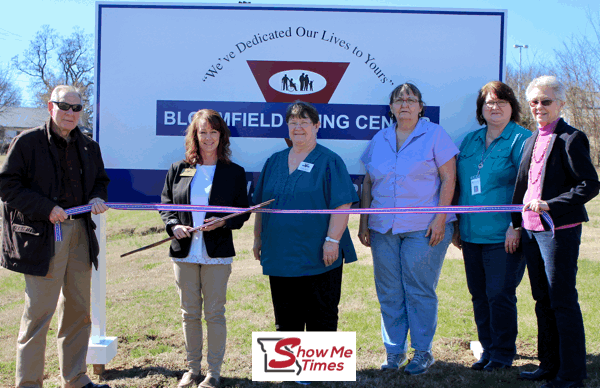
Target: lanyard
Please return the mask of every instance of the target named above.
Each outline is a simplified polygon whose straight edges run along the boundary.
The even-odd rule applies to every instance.
[[[485,146],[481,155],[481,159],[480,162],[477,167],[478,167],[477,177],[478,176],[480,175],[480,171],[482,168],[484,164],[484,163],[490,155],[497,144],[498,144],[497,139],[496,139],[491,143],[493,143],[490,147],[489,152],[485,158],[484,157],[484,156],[486,152]]]

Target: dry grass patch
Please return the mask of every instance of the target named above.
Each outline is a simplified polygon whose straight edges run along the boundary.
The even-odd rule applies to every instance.
[[[400,372],[380,373],[379,366],[386,356],[380,336],[379,306],[375,292],[370,249],[362,246],[356,237],[359,217],[352,215],[350,219],[350,230],[360,261],[344,267],[344,274],[339,329],[357,332],[357,381],[348,383],[318,382],[311,385],[317,387],[524,387],[540,386],[517,381],[518,368],[536,368],[536,325],[527,273],[518,289],[519,329],[517,367],[500,373],[482,374],[468,369],[474,360],[469,348],[470,341],[476,338],[470,296],[467,290],[461,253],[453,247],[449,248],[438,287],[439,303],[439,322],[433,348],[436,363],[426,376],[407,376]],[[119,337],[119,352],[107,367],[104,377],[113,388],[138,387],[174,388],[185,371],[185,354],[178,297],[175,288],[171,261],[167,256],[168,244],[121,259],[120,254],[166,237],[162,223],[156,212],[110,211],[108,216],[107,299],[107,335]],[[253,218],[242,230],[234,231],[237,253],[229,283],[227,311],[228,325],[228,347],[222,373],[224,387],[299,387],[294,383],[260,383],[251,381],[250,341],[252,331],[273,331],[274,323],[268,280],[253,257]],[[588,387],[600,386],[600,359],[600,316],[598,312],[600,264],[596,255],[600,232],[600,200],[596,200],[589,206],[591,222],[585,226],[578,282],[587,333],[589,373]],[[22,275],[0,270],[0,371],[0,387],[12,386],[14,377],[15,344],[21,314],[24,283]],[[53,321],[48,338],[45,387],[59,387],[59,382],[54,330],[57,325]]]

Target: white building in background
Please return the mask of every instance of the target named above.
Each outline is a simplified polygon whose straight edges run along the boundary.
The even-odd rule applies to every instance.
[[[49,117],[48,108],[11,107],[5,109],[0,115],[0,153],[6,153],[7,148],[13,138],[19,133],[24,130],[36,127],[43,124]]]

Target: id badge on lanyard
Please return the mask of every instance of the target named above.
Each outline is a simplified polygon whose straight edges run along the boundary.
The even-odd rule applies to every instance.
[[[472,176],[471,179],[471,194],[474,195],[481,194],[481,179],[479,175],[479,174],[475,176]]]
[[[492,152],[497,143],[498,142],[494,141],[489,150],[488,155],[484,157],[485,153],[485,148],[482,153],[480,162],[477,166],[478,168],[477,175],[470,177],[471,185],[471,194],[474,195],[481,194],[482,192],[480,172],[484,165],[485,161]]]

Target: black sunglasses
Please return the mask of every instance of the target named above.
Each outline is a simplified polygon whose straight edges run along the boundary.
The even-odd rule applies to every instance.
[[[65,102],[51,101],[53,103],[57,105],[59,109],[63,111],[67,111],[70,109],[72,109],[74,113],[75,112],[79,112],[83,109],[82,104],[70,104]]]
[[[549,106],[555,101],[550,99],[546,99],[544,100],[539,101],[537,100],[533,100],[529,102],[529,105],[532,107],[536,107],[540,102],[542,106]]]

